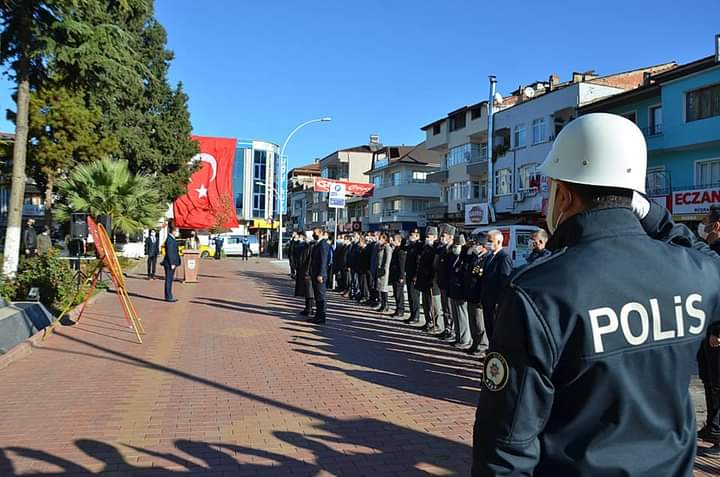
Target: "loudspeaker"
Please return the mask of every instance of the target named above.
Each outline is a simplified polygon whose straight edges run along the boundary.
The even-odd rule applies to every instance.
[[[113,234],[112,233],[112,223],[110,215],[106,215],[102,214],[104,215],[98,215],[97,220],[97,222],[102,224],[109,235]]]
[[[70,234],[71,238],[76,239],[83,240],[88,237],[87,214],[81,213],[75,213],[71,215],[70,230]]]

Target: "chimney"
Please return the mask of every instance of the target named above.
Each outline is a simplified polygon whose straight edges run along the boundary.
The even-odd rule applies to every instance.
[[[372,134],[370,135],[369,144],[379,144],[379,135],[377,134]]]
[[[645,71],[647,72],[643,72],[643,86],[649,86],[651,82],[651,72]]]
[[[549,76],[549,91],[553,91],[560,81],[559,74],[558,76],[555,72]]]
[[[583,74],[582,73],[574,72],[572,74],[572,83],[577,83],[582,82],[583,78]]]
[[[720,63],[720,34],[715,35],[715,59],[716,63]]]

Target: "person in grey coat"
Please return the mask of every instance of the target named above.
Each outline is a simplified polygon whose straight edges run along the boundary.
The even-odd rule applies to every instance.
[[[391,261],[393,252],[387,234],[382,233],[379,238],[378,242],[377,289],[380,295],[380,307],[376,310],[382,313],[387,312],[389,308],[388,299],[391,288],[389,281],[389,274]]]

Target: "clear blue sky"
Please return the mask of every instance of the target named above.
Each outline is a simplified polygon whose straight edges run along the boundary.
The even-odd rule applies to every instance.
[[[288,147],[291,168],[341,148],[367,143],[369,133],[378,133],[384,144],[413,144],[424,139],[419,128],[461,106],[487,98],[487,75],[496,74],[502,94],[557,71],[563,81],[574,71],[596,69],[601,75],[673,60],[683,63],[712,54],[714,34],[720,33],[718,0],[650,1],[607,0],[592,2],[562,0],[553,2],[494,2],[497,11],[490,14],[492,2],[476,0],[205,0],[156,0],[156,15],[169,32],[169,46],[176,54],[171,70],[172,82],[183,81],[189,97],[193,130],[199,134],[270,140],[279,144],[297,123],[329,114],[334,122],[311,125],[297,134]],[[0,108],[11,107],[11,85],[0,83]],[[2,116],[1,131],[14,129]]]

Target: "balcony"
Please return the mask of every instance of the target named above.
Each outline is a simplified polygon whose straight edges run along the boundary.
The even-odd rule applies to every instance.
[[[447,203],[443,204],[440,204],[429,207],[425,210],[425,214],[428,220],[438,220],[443,219],[446,217],[448,210],[448,204]]]
[[[487,175],[488,165],[487,159],[483,158],[484,159],[479,159],[467,165],[466,173],[470,176],[480,176]]]
[[[660,124],[656,124],[652,126],[646,127],[641,129],[643,133],[646,138],[651,138],[663,135],[663,126],[661,122]]]
[[[406,197],[439,198],[440,192],[438,185],[429,181],[417,180],[407,180],[394,185],[388,184],[375,189],[373,193],[373,197],[381,199],[401,196]]]
[[[433,173],[428,175],[427,178],[427,182],[434,183],[440,183],[448,180],[448,171],[449,170],[445,169]]]

